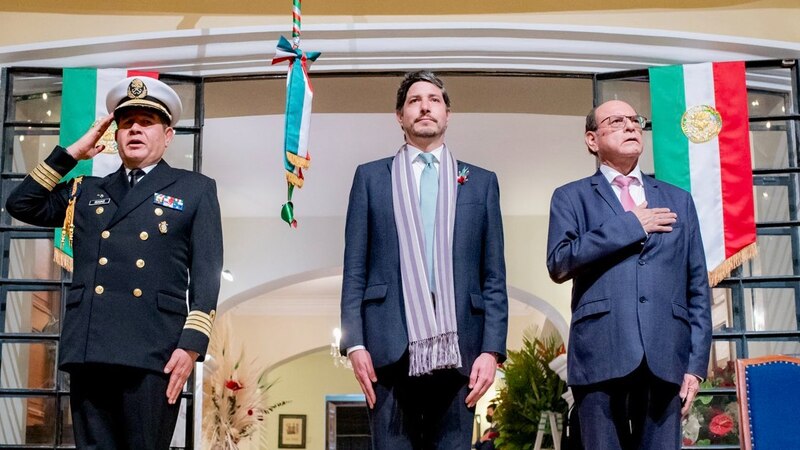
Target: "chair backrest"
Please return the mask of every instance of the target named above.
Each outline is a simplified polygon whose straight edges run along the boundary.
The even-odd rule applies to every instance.
[[[800,450],[800,438],[797,433],[800,428],[800,359],[781,355],[775,355],[758,358],[737,360],[736,368],[737,384],[737,394],[740,416],[740,438],[743,450]]]

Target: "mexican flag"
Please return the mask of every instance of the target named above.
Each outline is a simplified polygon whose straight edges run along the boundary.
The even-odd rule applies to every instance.
[[[711,286],[716,285],[735,268],[756,255],[756,234],[745,69],[743,62],[725,62],[649,68],[652,111],[653,147],[656,177],[689,191],[694,199],[699,219]]]
[[[159,78],[157,73],[130,71],[118,69],[68,68],[63,70],[63,80],[59,145],[66,148],[83,136],[96,121],[107,114],[106,96],[111,87],[124,78],[138,75]],[[103,177],[120,168],[121,160],[118,154],[114,134],[117,125],[113,122],[100,142],[106,146],[105,150],[90,160],[79,161],[77,166],[62,178],[61,182],[84,175]],[[55,244],[54,261],[68,271],[72,271],[72,263],[73,251],[70,236],[62,232],[62,228],[56,228],[54,246]],[[71,222],[71,211],[67,211],[67,219]]]

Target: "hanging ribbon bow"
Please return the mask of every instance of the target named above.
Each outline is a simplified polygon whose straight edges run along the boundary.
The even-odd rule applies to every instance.
[[[302,188],[304,180],[303,169],[307,169],[310,164],[310,156],[308,150],[308,142],[313,95],[313,90],[308,75],[308,66],[320,56],[320,52],[312,52],[304,53],[297,45],[293,45],[282,35],[278,43],[276,55],[271,64],[288,61],[287,87],[285,121],[284,162],[288,190],[287,201],[281,208],[281,218],[293,227],[297,227],[297,222],[294,217],[292,198],[294,187]],[[295,43],[299,44],[299,36],[295,36]]]

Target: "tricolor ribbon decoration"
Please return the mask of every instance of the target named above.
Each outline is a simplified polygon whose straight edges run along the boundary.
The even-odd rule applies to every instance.
[[[722,62],[649,68],[652,113],[653,145],[655,172],[657,178],[678,186],[690,192],[696,205],[711,286],[715,285],[730,274],[732,270],[756,255],[756,232],[745,67],[743,62]]]
[[[284,156],[285,177],[287,182],[287,201],[281,208],[281,218],[293,227],[297,227],[292,199],[294,188],[302,188],[304,181],[303,170],[310,167],[310,156],[308,150],[309,133],[313,94],[313,89],[308,76],[308,67],[320,56],[321,52],[304,52],[299,48],[301,19],[300,10],[300,0],[293,0],[293,37],[294,45],[288,41],[285,37],[281,36],[278,43],[276,54],[272,61],[272,65],[288,61],[289,65],[287,77],[287,85],[284,144],[283,152]]]

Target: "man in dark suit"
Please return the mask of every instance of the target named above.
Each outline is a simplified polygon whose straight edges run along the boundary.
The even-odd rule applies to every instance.
[[[496,174],[455,160],[443,142],[449,118],[449,98],[440,79],[428,71],[408,73],[397,92],[396,115],[406,140],[396,155],[359,166],[354,177],[347,214],[343,285],[341,305],[342,341],[369,406],[374,449],[470,449],[475,404],[493,382],[497,363],[505,360],[507,325],[507,301],[499,191]]]
[[[692,198],[687,192],[641,173],[637,162],[642,152],[642,129],[646,122],[629,104],[619,101],[609,101],[592,110],[587,117],[585,139],[590,152],[597,157],[601,168],[592,176],[557,188],[552,197],[548,242],[547,265],[551,278],[558,283],[573,279],[572,314],[568,354],[568,381],[575,395],[584,447],[592,450],[615,449],[680,449],[680,413],[687,413],[707,370],[711,342],[710,292],[699,226]]]
[[[74,230],[74,274],[66,300],[59,352],[60,368],[71,374],[70,397],[77,448],[85,449],[168,449],[179,408],[178,397],[196,361],[204,358],[214,318],[222,263],[222,241],[220,213],[214,180],[197,173],[172,168],[161,158],[172,139],[181,110],[180,98],[169,86],[152,78],[132,77],[121,82],[108,93],[107,106],[111,112],[69,148],[58,147],[11,193],[6,206],[12,216],[37,226],[57,227],[69,216],[64,233]],[[92,158],[104,149],[96,144],[115,117],[118,124],[116,139],[123,166],[105,178],[89,177],[58,183],[80,160]]]

